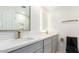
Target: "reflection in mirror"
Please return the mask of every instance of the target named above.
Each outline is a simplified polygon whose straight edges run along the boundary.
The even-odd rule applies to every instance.
[[[30,28],[30,7],[28,6],[0,6],[0,30],[29,30]]]

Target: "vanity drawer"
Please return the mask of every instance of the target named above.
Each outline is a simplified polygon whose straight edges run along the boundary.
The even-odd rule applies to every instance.
[[[23,47],[10,52],[11,53],[33,53],[39,49],[42,48],[43,50],[43,41],[38,41],[40,42],[37,42],[28,46]]]

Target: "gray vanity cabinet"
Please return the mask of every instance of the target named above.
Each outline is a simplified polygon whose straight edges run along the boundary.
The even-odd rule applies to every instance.
[[[39,48],[41,49],[36,50],[34,53],[43,53],[43,48]]]
[[[55,53],[57,51],[58,47],[58,35],[55,35],[47,38],[43,38],[45,39],[40,41],[27,46],[20,48],[10,52],[8,53]]]
[[[53,53],[57,53],[56,52],[58,48],[58,35],[54,35],[56,36],[52,36],[51,39],[51,50],[52,48],[51,52]]]
[[[39,53],[37,52],[42,53],[43,53],[43,41],[38,41],[40,42],[37,42],[28,46],[23,47],[10,52],[8,53]]]
[[[49,37],[48,39],[47,37],[44,41],[44,53],[51,53],[51,38]]]

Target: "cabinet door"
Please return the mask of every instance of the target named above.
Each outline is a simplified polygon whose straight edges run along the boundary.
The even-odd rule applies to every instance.
[[[28,46],[23,47],[19,49],[9,52],[10,53],[33,53],[39,49],[40,48],[44,49],[43,48],[43,41],[41,41],[36,43],[35,43]]]
[[[48,45],[44,46],[44,53],[51,53],[51,45],[50,44],[46,44]]]
[[[58,47],[58,35],[56,35],[50,38],[53,40],[51,40],[52,46],[52,53],[55,53],[57,51]]]
[[[43,53],[43,48],[41,48],[36,51],[33,53]]]
[[[44,40],[44,53],[51,53],[51,38],[48,38]]]

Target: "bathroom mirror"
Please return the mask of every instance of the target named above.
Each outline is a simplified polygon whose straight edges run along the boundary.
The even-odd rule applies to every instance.
[[[43,32],[47,32],[48,30],[48,10],[44,7],[42,7],[41,10],[41,31]]]
[[[28,6],[0,6],[0,30],[4,30],[2,31],[6,30],[4,31],[11,30],[16,30],[14,31],[19,30],[26,30],[26,31],[30,30],[30,7]]]

